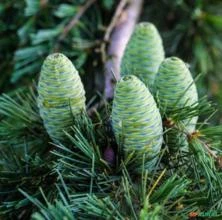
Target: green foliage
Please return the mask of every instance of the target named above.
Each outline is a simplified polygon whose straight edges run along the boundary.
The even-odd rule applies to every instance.
[[[46,196],[41,188],[40,189],[41,194],[44,200],[44,203],[37,199],[27,194],[27,193],[20,189],[20,192],[25,196],[39,208],[39,212],[36,212],[32,214],[31,219],[36,220],[42,220],[46,219],[51,220],[58,220],[62,219],[73,220],[76,218],[73,215],[72,209],[68,206],[68,202],[65,196],[61,191],[59,187],[57,186],[59,197],[60,200],[55,200],[55,202],[51,203],[47,200]],[[44,204],[45,202],[46,204],[46,205]]]
[[[98,127],[92,123],[92,122],[86,115],[82,115],[81,121],[79,117],[76,122],[76,125],[73,129],[74,133],[73,137],[71,134],[66,133],[67,138],[70,142],[69,146],[65,146],[60,144],[55,146],[57,147],[51,152],[58,157],[58,161],[56,162],[55,169],[59,171],[65,180],[69,180],[71,184],[74,191],[84,192],[88,191],[90,192],[97,191],[97,189],[102,189],[105,191],[108,186],[109,189],[109,182],[107,178],[107,172],[105,169],[110,170],[111,169],[108,164],[103,158],[103,153],[105,146],[103,146],[106,141],[102,135],[104,127],[101,125]]]
[[[1,146],[0,198],[2,202],[0,208],[0,213],[6,220],[15,217],[28,219],[31,214],[33,219],[55,219],[62,216],[71,219],[89,219],[96,218],[105,219],[109,217],[115,219],[186,219],[190,211],[198,211],[213,210],[215,206],[220,207],[221,193],[221,172],[218,168],[209,150],[213,149],[219,156],[220,152],[221,127],[207,127],[204,122],[200,127],[198,135],[192,134],[187,135],[190,145],[188,153],[176,150],[172,153],[167,151],[165,146],[157,156],[158,162],[151,173],[146,168],[146,153],[137,157],[133,155],[123,159],[121,151],[115,142],[115,138],[110,133],[109,124],[105,123],[105,118],[109,117],[109,111],[104,115],[97,114],[92,121],[88,116],[83,114],[80,118],[76,118],[73,129],[70,133],[66,133],[67,141],[63,144],[49,145],[46,133],[39,116],[30,124],[26,124],[28,130],[32,130],[32,126],[38,122],[42,130],[35,135],[40,144],[33,146],[34,151],[30,151],[29,143],[24,143],[19,150],[20,142],[16,142],[11,146],[7,143]],[[202,100],[199,105],[183,107],[171,110],[171,115],[177,123],[189,117],[210,113],[210,104]],[[11,104],[0,103],[0,109],[4,108],[4,112],[8,113],[3,117],[8,120],[13,116],[15,128],[21,130],[20,123],[16,123],[20,118],[13,115],[19,110],[13,106],[19,102],[16,97],[8,97]],[[31,120],[30,114],[30,103],[32,103],[32,109],[37,109],[34,92],[34,98],[25,100],[18,109],[25,109],[29,114],[23,114],[23,121]],[[106,161],[106,150],[108,146],[115,152],[113,163]],[[16,140],[16,136],[21,137],[21,133],[14,130],[8,135]],[[139,172],[133,172],[137,167],[139,157],[142,164]],[[10,113],[10,109],[17,110]]]
[[[195,128],[194,126],[192,130],[189,129],[194,125],[188,127],[187,129],[187,123],[191,121],[192,118],[197,118],[197,116],[203,118],[207,117],[208,114],[214,114],[215,110],[212,104],[207,101],[206,97],[204,97],[200,99],[199,98],[198,102],[194,102],[193,105],[188,106],[188,105],[179,108],[175,108],[171,110],[166,111],[166,106],[161,106],[161,103],[159,103],[160,107],[160,109],[163,119],[164,132],[165,142],[169,148],[172,154],[173,153],[178,151],[178,149],[181,150],[186,151],[188,150],[188,146],[187,137],[191,135],[192,135],[193,131],[195,134]],[[201,122],[199,127],[204,126]],[[206,124],[208,119],[205,119]],[[213,128],[213,129],[215,133],[215,129]],[[197,125],[195,124],[196,127],[199,123]],[[160,102],[159,99],[158,102]]]
[[[25,16],[29,16],[36,15],[39,10],[40,10],[40,4],[41,4],[39,0],[26,0],[25,3],[26,1]]]
[[[9,81],[12,70],[13,58],[13,54],[17,47],[18,43],[18,38],[16,34],[16,32],[19,26],[23,25],[23,19],[19,19],[24,16],[23,15],[23,8],[25,7],[23,2],[20,2],[19,4],[15,1],[10,0],[10,1],[6,0],[2,0],[0,4],[0,52],[1,50],[0,57],[0,64],[1,62],[0,69],[1,74],[0,85],[0,92],[2,92],[8,89]]]
[[[75,219],[72,213],[68,208],[63,205],[61,201],[55,201],[55,204],[48,203],[48,207],[43,210],[42,209],[39,213],[35,213],[32,215],[32,219],[35,220],[43,220],[47,219],[54,220],[60,220],[62,219],[73,220]]]
[[[1,215],[6,214],[13,219],[19,212],[22,218],[21,210],[25,208],[30,202],[22,196],[18,191],[19,187],[32,190],[33,195],[38,195],[38,186],[47,184],[54,179],[50,174],[50,162],[51,154],[49,157],[48,152],[50,148],[48,144],[48,135],[46,134],[40,117],[38,111],[35,92],[31,89],[29,89],[13,95],[13,97],[3,94],[0,99],[0,145],[0,153],[1,157],[0,162],[0,197],[1,201],[0,210]],[[28,215],[25,212],[24,217]]]
[[[65,52],[79,69],[86,61],[89,51],[85,49],[90,49],[89,46],[82,48],[75,45],[77,40],[79,45],[84,44],[83,41],[89,42],[94,40],[94,34],[101,22],[99,15],[93,19],[91,17],[94,10],[90,10],[86,16],[80,21],[76,27],[71,30],[65,41],[60,42],[59,39],[62,34],[65,27],[72,18],[74,14],[78,12],[78,8],[80,3],[76,2],[76,4],[68,4],[58,3],[51,8],[49,1],[41,5],[39,1],[27,1],[27,5],[25,12],[27,22],[19,30],[20,41],[24,41],[25,37],[27,42],[23,42],[22,46],[15,52],[15,61],[16,61],[12,75],[11,82],[16,82],[24,76],[24,75],[37,73],[43,60],[42,58],[51,51],[59,50]],[[52,15],[49,20],[48,14]],[[69,42],[69,48],[68,46],[65,42]],[[95,29],[91,30],[94,25]],[[86,26],[90,24],[90,28]]]
[[[31,88],[26,91],[22,91],[17,93],[12,97],[8,95],[4,94],[0,97],[0,115],[1,119],[0,128],[0,143],[3,144],[14,144],[12,143],[18,144],[18,142],[23,144],[25,139],[35,143],[34,139],[38,140],[39,136],[44,135],[42,123],[37,106],[35,92]]]
[[[114,1],[105,0],[92,4],[88,10],[78,19],[76,25],[69,31],[64,39],[60,38],[64,34],[64,30],[74,17],[81,9],[86,4],[86,0],[71,1],[65,2],[60,0],[51,2],[51,1],[30,0],[20,1],[9,0],[7,1],[1,1],[0,6],[0,57],[0,70],[2,74],[0,81],[0,91],[5,91],[13,87],[17,87],[31,82],[33,78],[37,76],[43,61],[44,57],[53,52],[63,52],[68,56],[82,74],[86,74],[93,79],[86,82],[86,88],[94,86],[94,74],[88,74],[89,69],[91,73],[92,67],[96,68],[101,67],[100,55],[98,57],[98,49],[100,45],[100,40],[103,36],[103,26],[108,24],[110,21],[106,16],[113,11]]]
[[[216,0],[210,1],[209,0],[189,1],[185,0],[177,1],[162,0],[158,2],[153,1],[149,7],[147,15],[153,21],[157,24],[163,34],[164,41],[166,45],[167,54],[173,54],[184,58],[188,57],[197,67],[197,72],[208,73],[218,73],[220,65],[221,50],[220,31],[222,27],[222,20],[220,8],[221,8],[221,1]],[[161,13],[160,10],[166,12],[168,13]]]
[[[103,7],[108,10],[110,10],[114,4],[114,0],[103,0],[102,3]]]

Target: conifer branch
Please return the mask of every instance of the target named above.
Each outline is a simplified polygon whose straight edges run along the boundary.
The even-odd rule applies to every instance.
[[[85,4],[81,7],[80,8],[78,12],[74,15],[68,24],[64,27],[63,31],[58,40],[58,42],[55,47],[55,51],[58,51],[59,50],[59,46],[60,42],[62,42],[66,37],[73,27],[77,25],[79,21],[79,20],[83,15],[87,9],[97,1],[98,0],[87,0]]]

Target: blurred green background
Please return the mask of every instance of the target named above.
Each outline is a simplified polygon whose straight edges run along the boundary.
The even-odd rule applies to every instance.
[[[71,59],[80,73],[86,89],[88,99],[98,91],[103,91],[103,66],[100,48],[105,31],[111,20],[117,5],[120,1],[108,0],[100,0],[93,4],[84,14],[76,26],[70,31],[65,39],[61,41],[59,40],[62,33],[63,29],[86,1],[87,0],[69,0],[65,1],[57,0],[1,0],[0,5],[0,93],[12,93],[18,90],[25,89],[32,83],[37,81],[40,68],[44,58],[50,53],[57,51],[64,53]],[[214,119],[215,123],[219,123],[222,119],[222,76],[221,72],[222,68],[222,0],[216,0],[146,0],[143,9],[140,20],[153,22],[159,30],[163,39],[167,56],[178,56],[188,63],[195,77],[201,73],[201,77],[198,81],[198,89],[200,96],[207,94],[210,99],[217,103],[219,110]]]

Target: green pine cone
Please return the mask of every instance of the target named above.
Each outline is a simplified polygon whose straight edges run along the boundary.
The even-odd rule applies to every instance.
[[[194,82],[191,74],[185,63],[180,59],[176,57],[171,57],[165,59],[161,64],[157,75],[155,81],[155,88],[158,93],[158,97],[162,106],[164,106],[168,112],[174,109],[192,105],[198,101],[198,96],[196,86]],[[182,122],[185,124],[186,131],[190,133],[194,131],[197,123],[198,117],[192,117],[194,118]],[[175,131],[171,130],[172,135],[169,135],[169,140],[170,146],[175,145],[179,142],[173,138],[173,137],[182,135],[175,135]],[[172,136],[172,140],[171,140],[170,136]],[[184,139],[186,138],[181,138]]]
[[[155,26],[151,23],[145,22],[137,24],[135,29],[129,41],[125,50],[123,58],[121,64],[121,75],[124,76],[130,74],[136,75],[139,79],[143,81],[146,86],[152,91],[154,80],[160,64],[164,59],[164,51],[161,38]]]
[[[130,153],[134,151],[138,156],[140,152],[146,153],[146,168],[151,168],[156,158],[153,158],[159,153],[162,143],[162,123],[161,116],[153,97],[147,88],[137,77],[132,75],[129,75],[122,78],[117,84],[114,96],[112,112],[112,124],[117,142],[119,143],[123,142],[124,151],[125,157]],[[142,157],[141,162],[142,164]]]
[[[38,105],[42,119],[43,119],[44,125],[49,135],[54,141],[58,141],[64,139],[64,130],[69,131],[69,127],[73,125],[73,118],[84,110],[85,110],[85,92],[81,80],[77,71],[70,60],[64,55],[59,53],[55,53],[48,56],[45,60],[42,67],[38,87]]]

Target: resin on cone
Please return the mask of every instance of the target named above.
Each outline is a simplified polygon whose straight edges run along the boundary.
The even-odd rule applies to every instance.
[[[61,141],[64,137],[64,131],[68,131],[73,124],[74,117],[81,113],[85,108],[85,92],[79,75],[77,71],[70,60],[64,55],[59,53],[55,53],[48,56],[45,60],[42,67],[39,81],[38,86],[38,105],[42,119],[43,119],[44,125],[48,133],[52,140],[57,141]]]
[[[155,81],[155,88],[158,93],[158,97],[161,104],[166,110],[168,112],[174,109],[194,105],[198,100],[198,95],[195,83],[189,70],[184,62],[180,59],[176,57],[171,57],[165,59],[161,64],[157,75]],[[183,121],[184,127],[185,125],[185,130],[189,133],[194,132],[198,118],[199,117],[194,117]],[[178,142],[173,136],[175,137],[175,133],[172,129],[171,134],[173,135],[169,135],[169,140],[168,144],[171,146],[175,146]],[[185,139],[183,136],[179,138]],[[185,141],[180,141],[181,143]]]
[[[138,154],[143,151],[146,155],[146,160],[145,167],[150,169],[153,165],[156,158],[153,158],[159,153],[162,143],[162,134],[163,132],[161,116],[153,97],[145,85],[137,77],[132,75],[129,75],[122,78],[117,84],[114,96],[112,112],[112,124],[117,142],[120,143],[123,141],[123,151],[126,157],[129,153],[134,152]],[[140,160],[142,164],[142,153]]]
[[[146,86],[152,91],[154,80],[160,64],[164,59],[164,51],[163,47],[162,40],[155,26],[151,23],[145,22],[137,24],[135,29],[126,47],[123,58],[121,64],[121,75],[124,76],[130,74],[136,75],[139,79],[143,81]]]

